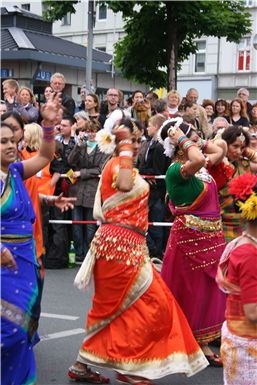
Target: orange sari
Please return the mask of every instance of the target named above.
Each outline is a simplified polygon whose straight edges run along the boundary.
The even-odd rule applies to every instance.
[[[148,254],[144,233],[147,229],[147,202],[149,191],[148,185],[133,169],[134,181],[134,187],[130,192],[124,193],[117,190],[115,182],[119,171],[119,158],[113,158],[107,164],[103,172],[96,197],[94,212],[96,218],[104,223],[99,228],[92,243],[89,255],[90,264],[94,277],[94,284],[95,290],[92,307],[89,313],[86,326],[86,336],[79,352],[78,361],[84,363],[114,369],[120,373],[139,376],[151,379],[157,379],[173,373],[183,373],[190,376],[205,368],[208,364],[202,352],[194,338],[186,319],[171,293],[167,287],[153,267]]]

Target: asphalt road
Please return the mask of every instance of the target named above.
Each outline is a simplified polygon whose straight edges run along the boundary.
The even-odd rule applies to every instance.
[[[44,290],[42,304],[42,313],[39,330],[41,341],[35,348],[37,367],[38,385],[62,385],[74,383],[67,376],[67,371],[70,365],[75,361],[79,348],[84,336],[84,329],[86,315],[91,303],[92,292],[84,293],[80,291],[73,286],[73,281],[78,269],[73,267],[73,269],[57,270],[46,270]],[[173,375],[155,381],[155,385],[223,385],[222,368],[215,368],[209,367],[193,377],[187,378],[182,375]],[[101,373],[110,377],[112,385],[117,385],[113,371],[101,370]]]

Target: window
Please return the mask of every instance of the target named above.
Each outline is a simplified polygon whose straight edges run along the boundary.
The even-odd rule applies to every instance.
[[[106,47],[96,47],[97,50],[101,51],[106,52]]]
[[[105,5],[100,5],[99,8],[99,13],[98,18],[99,20],[103,20],[107,19],[107,6]]]
[[[26,4],[21,4],[21,8],[27,11],[30,11],[30,4],[28,3]]]
[[[69,12],[62,18],[62,22],[61,24],[62,26],[71,25],[71,13]]]
[[[205,72],[205,66],[206,48],[206,41],[198,41],[197,43],[196,41],[197,51],[195,57],[194,72],[201,72],[201,73]]]
[[[254,0],[245,0],[244,3],[245,7],[250,7],[254,5]]]
[[[250,37],[242,39],[241,40],[238,46],[238,67],[237,65],[238,71],[246,71],[250,70]]]

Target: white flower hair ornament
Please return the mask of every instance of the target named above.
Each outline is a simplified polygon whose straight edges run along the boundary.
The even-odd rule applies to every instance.
[[[157,139],[164,147],[164,140],[161,135],[163,129],[169,124],[175,122],[175,125],[170,127],[170,129],[175,130],[179,127],[182,122],[183,124],[183,118],[181,117],[177,117],[175,118],[170,118],[164,121],[164,123],[163,123],[158,131],[157,135]],[[169,133],[169,130],[168,131]]]
[[[116,147],[115,139],[115,135],[113,135],[107,132],[106,130],[102,129],[96,133],[96,137],[95,139],[100,150],[102,152],[106,154],[112,154],[114,151]]]
[[[169,136],[169,132],[171,129],[174,133],[178,127],[179,127],[182,122],[183,124],[183,118],[179,117],[175,118],[171,118],[166,120],[162,125],[158,131],[157,136],[157,140],[163,145],[164,149],[164,153],[167,157],[172,158],[174,155],[176,150],[176,146],[173,141],[170,135]],[[162,131],[168,124],[176,122],[175,123],[173,127],[173,125],[168,129],[166,133],[167,136],[164,140],[162,135]]]
[[[164,148],[164,155],[165,155],[170,158],[174,158],[173,157],[175,153],[176,147],[172,142],[172,139],[170,137],[166,137],[168,138],[165,138],[163,146]]]

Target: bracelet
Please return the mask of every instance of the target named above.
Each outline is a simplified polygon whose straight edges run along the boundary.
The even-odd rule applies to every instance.
[[[42,124],[41,126],[43,130],[43,140],[47,141],[48,142],[52,142],[55,138],[55,128],[54,126],[48,127],[47,127]]]
[[[55,198],[54,196],[50,196],[44,195],[42,200],[44,201],[42,202],[49,206],[54,206]]]
[[[55,204],[55,197],[53,196],[46,196],[46,201],[49,206],[54,206]]]
[[[190,147],[195,146],[196,146],[196,144],[187,138],[187,140],[182,140],[179,145],[179,146],[183,151],[187,153]]]
[[[190,150],[194,147],[195,147],[197,148],[196,144],[192,144],[190,145],[184,150],[186,153],[187,155],[189,151]]]
[[[178,141],[178,146],[182,141],[187,140],[188,140],[188,137],[184,135],[183,135],[179,137],[177,143]]]
[[[199,148],[203,151],[205,151],[207,148],[209,143],[208,140],[203,140],[205,139],[200,138],[197,143],[198,143]]]

